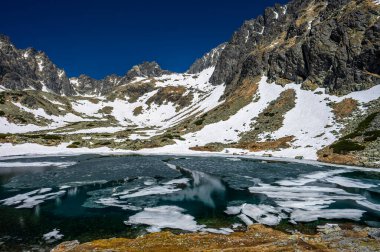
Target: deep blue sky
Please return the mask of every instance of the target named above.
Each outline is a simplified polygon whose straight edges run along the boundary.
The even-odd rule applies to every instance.
[[[178,1],[160,0],[131,1],[103,0],[60,0],[10,0],[1,2],[0,17],[0,33],[8,35],[18,48],[34,47],[39,50],[45,51],[55,64],[64,69],[70,77],[83,73],[99,79],[111,73],[122,75],[134,65],[142,62],[156,60],[162,68],[174,71],[185,71],[194,60],[222,42],[229,40],[233,32],[240,27],[244,20],[253,18],[262,13],[267,6],[272,6],[276,2],[284,4],[287,0],[232,0],[228,1],[208,0]]]

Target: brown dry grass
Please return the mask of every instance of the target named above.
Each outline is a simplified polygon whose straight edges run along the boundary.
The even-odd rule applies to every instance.
[[[318,157],[318,161],[328,163],[338,164],[349,165],[354,165],[359,166],[361,165],[358,157],[349,154],[345,155],[341,154],[333,153],[333,149],[331,149],[328,147],[325,148],[317,152]]]
[[[256,152],[266,150],[277,150],[283,148],[289,148],[290,146],[289,142],[291,142],[294,138],[294,136],[289,136],[285,137],[274,140],[262,142],[254,142],[256,141],[248,142],[243,142],[234,144],[230,144],[212,145],[202,146],[190,147],[189,149],[196,151],[203,151],[218,152],[223,150],[223,148],[236,148],[249,150],[251,152]]]
[[[313,236],[308,236],[307,242],[297,236],[293,236],[261,225],[253,225],[249,227],[247,232],[236,232],[229,235],[208,234],[202,233],[195,233],[180,235],[176,235],[169,232],[163,232],[151,234],[133,239],[119,238],[115,238],[104,240],[99,240],[79,245],[66,251],[64,246],[58,246],[51,251],[58,252],[105,251],[126,251],[130,252],[145,251],[158,251],[162,252],[171,251],[255,251],[259,252],[280,251],[332,251],[324,244],[312,240]]]
[[[240,148],[249,150],[251,152],[256,152],[266,150],[277,150],[283,148],[289,148],[290,146],[289,142],[291,142],[294,138],[294,136],[289,136],[285,137],[274,140],[262,142],[244,142],[233,145],[234,148]]]
[[[213,146],[194,146],[196,147],[191,147],[188,149],[195,151],[215,152],[219,152],[220,151],[217,147]]]
[[[338,119],[342,119],[347,117],[351,115],[352,114],[354,110],[356,110],[358,106],[358,102],[355,100],[351,98],[347,98],[338,103],[334,103],[332,106],[333,110],[333,112]]]

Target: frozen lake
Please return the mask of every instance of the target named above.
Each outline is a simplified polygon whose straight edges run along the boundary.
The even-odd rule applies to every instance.
[[[380,170],[346,168],[320,165],[273,161],[266,161],[236,157],[124,156],[81,155],[76,156],[14,157],[0,160],[0,250],[30,248],[49,248],[62,241],[76,239],[82,242],[99,238],[120,237],[134,237],[150,232],[169,230],[176,232],[210,232],[228,234],[237,230],[244,230],[245,226],[255,223],[260,223],[284,230],[298,229],[312,232],[315,225],[328,222],[353,222],[363,225],[380,227]]]

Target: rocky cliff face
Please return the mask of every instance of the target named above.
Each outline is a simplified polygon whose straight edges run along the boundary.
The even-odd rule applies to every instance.
[[[64,70],[60,69],[52,63],[45,53],[29,48],[24,50],[18,49],[13,45],[8,37],[0,34],[0,85],[7,89],[16,90],[20,90],[31,89],[41,91],[48,91],[57,94],[70,96],[73,95],[103,95],[108,93],[114,88],[120,85],[127,84],[137,77],[145,77],[143,78],[158,77],[172,72],[164,70],[155,62],[143,62],[142,64],[134,66],[123,76],[119,76],[112,74],[101,80],[97,80],[87,75],[82,75],[69,79]]]
[[[143,62],[143,63],[139,65],[133,66],[131,70],[128,71],[125,77],[126,80],[129,81],[136,77],[159,77],[165,74],[170,74],[171,72],[166,70],[162,70],[160,66],[155,62]]]
[[[366,89],[380,83],[380,25],[379,21],[380,11],[379,5],[370,0],[295,0],[284,6],[277,5],[273,8],[266,8],[264,15],[244,23],[242,27],[235,33],[221,54],[210,82],[216,84],[227,83],[227,94],[238,87],[243,79],[260,75],[266,75],[270,80],[280,84],[285,84],[291,82],[304,83],[304,88],[325,87],[329,93],[346,94],[353,91]]]
[[[216,66],[217,63],[221,54],[225,47],[226,47],[227,43],[223,43],[204,55],[204,56],[198,59],[192,64],[187,72],[187,73],[192,74],[194,74],[199,73],[205,69]]]
[[[8,89],[19,90],[27,89],[44,90],[50,91],[57,94],[72,95],[74,92],[64,71],[56,67],[43,52],[38,52],[35,50],[30,48],[25,50],[19,50],[14,47],[6,36],[0,36],[0,85]]]

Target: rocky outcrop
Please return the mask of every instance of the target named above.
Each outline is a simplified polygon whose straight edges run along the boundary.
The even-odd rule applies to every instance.
[[[191,74],[195,74],[199,73],[205,69],[216,66],[222,51],[223,51],[227,44],[228,43],[223,43],[204,55],[200,58],[195,61],[190,67],[187,73]]]
[[[120,77],[116,75],[112,75],[108,76],[101,80],[97,80],[86,75],[81,75],[77,78],[70,78],[70,81],[74,88],[77,93],[81,95],[104,95],[110,92],[114,88],[122,83],[122,77]]]
[[[112,91],[115,87],[129,83],[137,77],[158,77],[172,72],[163,69],[155,62],[144,62],[133,67],[123,76],[118,76],[114,74],[105,77],[104,79],[98,80],[86,75],[82,75],[69,79],[66,75],[65,71],[56,67],[44,53],[31,48],[23,50],[17,48],[13,45],[8,37],[0,34],[0,85],[7,89],[15,90],[34,89],[32,90],[46,91],[69,96],[74,95],[104,95]]]
[[[162,70],[160,66],[155,62],[154,61],[152,62],[143,62],[142,64],[134,66],[127,73],[125,77],[126,80],[129,81],[136,77],[159,77],[165,74],[170,74],[171,72],[166,70]]]
[[[137,77],[151,78],[152,77],[159,77],[165,74],[170,74],[171,72],[166,70],[162,70],[160,66],[155,62],[145,62],[141,64],[134,66],[127,72],[125,76],[118,76],[114,74],[107,76],[101,80],[97,80],[85,75],[82,75],[77,78],[71,78],[70,80],[75,89],[78,93],[82,95],[86,94],[97,95],[105,95],[111,92],[115,87],[123,85],[128,84],[133,81]]]
[[[15,48],[6,36],[0,35],[0,85],[8,89],[16,90],[31,89],[49,91],[57,94],[72,95],[74,91],[64,71],[56,67],[43,52],[39,52],[31,48],[24,50],[20,50]]]
[[[244,23],[242,27],[235,33],[221,54],[211,81],[214,84],[227,83],[227,94],[237,87],[243,79],[260,75],[267,75],[270,80],[282,84],[288,82],[300,83],[307,81],[321,87],[326,88],[329,93],[344,94],[354,91],[366,89],[380,83],[380,25],[378,21],[380,14],[380,6],[369,0],[322,0],[318,1],[310,0],[305,1],[294,0],[285,6],[277,5],[273,8],[266,8],[264,15]]]

